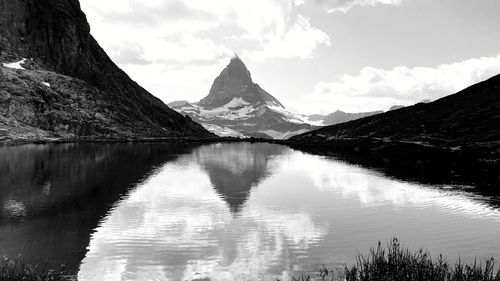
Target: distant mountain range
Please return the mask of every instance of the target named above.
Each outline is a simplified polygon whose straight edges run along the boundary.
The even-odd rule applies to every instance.
[[[358,113],[348,113],[338,110],[333,113],[326,115],[310,115],[308,119],[317,122],[321,122],[320,124],[324,126],[333,125],[342,123],[374,115],[383,113],[385,111],[378,111]]]
[[[279,139],[284,139],[294,135],[306,132],[320,127],[308,120],[307,116],[291,113],[274,97],[268,93],[257,84],[253,82],[249,71],[241,59],[235,56],[215,80],[208,95],[197,103],[191,103],[184,101],[178,101],[167,104],[172,108],[200,123],[206,128],[216,134],[222,136],[247,137],[255,137]]]
[[[425,101],[412,106],[405,107],[357,120],[326,127],[307,133],[292,137],[290,141],[317,145],[321,144],[344,148],[377,150],[388,149],[399,151],[393,149],[405,147],[411,150],[419,150],[423,149],[456,152],[467,152],[487,158],[500,156],[500,75],[498,75],[454,94],[432,102]]]
[[[31,140],[53,138],[75,139],[80,138],[120,138],[179,137],[209,137],[214,136],[198,124],[172,110],[133,81],[120,69],[111,60],[90,34],[90,28],[77,0],[0,0],[0,139],[24,139]]]

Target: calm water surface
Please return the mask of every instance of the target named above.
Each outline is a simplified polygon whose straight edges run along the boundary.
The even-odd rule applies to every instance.
[[[468,187],[423,185],[390,178],[381,173],[345,163],[337,159],[311,155],[279,145],[238,143],[196,146],[165,144],[94,144],[36,145],[0,148],[0,253],[9,256],[22,255],[26,261],[54,265],[65,264],[77,273],[80,280],[276,280],[324,266],[336,266],[354,262],[356,251],[364,252],[380,240],[386,241],[395,236],[412,248],[425,247],[433,253],[444,253],[451,259],[471,260],[475,257],[500,257],[500,209],[492,198],[467,191]]]

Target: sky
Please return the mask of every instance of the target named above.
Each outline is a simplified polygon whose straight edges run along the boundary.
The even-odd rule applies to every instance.
[[[252,74],[253,80],[291,111],[307,114],[327,114],[339,110],[350,112],[386,110],[395,105],[409,105],[425,100],[436,100],[500,73],[500,1],[495,0],[211,0],[81,0],[82,9],[86,13],[93,35],[115,63],[133,79],[166,103],[178,100],[198,101],[208,94],[213,81],[236,53],[243,60]]]

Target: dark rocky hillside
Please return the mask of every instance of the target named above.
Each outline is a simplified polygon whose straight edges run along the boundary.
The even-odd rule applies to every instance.
[[[0,137],[13,139],[20,138],[35,139],[53,137],[71,138],[88,137],[134,138],[153,137],[203,137],[213,136],[201,126],[171,109],[132,80],[120,69],[116,66],[90,34],[90,28],[77,0],[0,0]]]
[[[297,143],[312,144],[324,144],[346,149],[363,150],[386,150],[395,153],[399,151],[445,151],[454,152],[458,154],[465,153],[493,161],[497,161],[500,154],[500,75],[470,87],[460,92],[427,104],[422,103],[353,121],[324,128],[293,137],[292,141]]]

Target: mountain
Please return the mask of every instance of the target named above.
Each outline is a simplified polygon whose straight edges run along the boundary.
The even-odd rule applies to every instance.
[[[232,58],[229,64],[215,80],[210,90],[209,95],[198,102],[199,105],[207,109],[212,109],[221,107],[227,104],[236,98],[242,98],[245,102],[256,105],[266,105],[284,108],[282,104],[276,99],[265,91],[257,84],[253,83],[250,73],[241,59],[237,57]]]
[[[310,115],[308,119],[311,121],[321,122],[324,126],[334,125],[370,116],[383,113],[383,111],[364,112],[360,113],[348,113],[338,110],[333,113],[329,114],[325,116],[316,114],[317,115]]]
[[[308,120],[315,122],[323,122],[325,117],[325,115],[317,114],[307,115]]]
[[[390,111],[396,110],[406,107],[402,105],[396,105],[392,106],[389,110]]]
[[[162,102],[129,78],[121,69],[116,66],[90,34],[90,28],[77,0],[0,0],[0,134],[6,139],[75,138],[133,138],[156,137],[204,137],[213,136],[200,125],[170,109]]]
[[[462,153],[474,151],[473,156],[484,155],[488,158],[500,156],[500,75],[498,75],[461,91],[457,93],[429,103],[421,103],[380,114],[349,122],[326,127],[294,137],[290,140],[300,143],[324,144],[346,148],[378,150],[392,147],[392,149],[404,147],[417,150],[426,149]]]
[[[170,103],[171,107],[184,115],[188,115],[194,120],[203,124],[207,129],[221,136],[256,137],[282,139],[317,128],[303,116],[289,112],[278,100],[264,90],[257,84],[253,82],[250,72],[240,58],[235,56],[215,80],[208,95],[197,103],[188,103],[183,101]]]
[[[337,110],[337,111],[326,116],[325,116],[324,120],[324,124],[327,125],[333,125],[343,123],[350,121],[359,119],[374,115],[383,113],[383,111],[364,112],[362,113],[348,113],[341,111]]]

